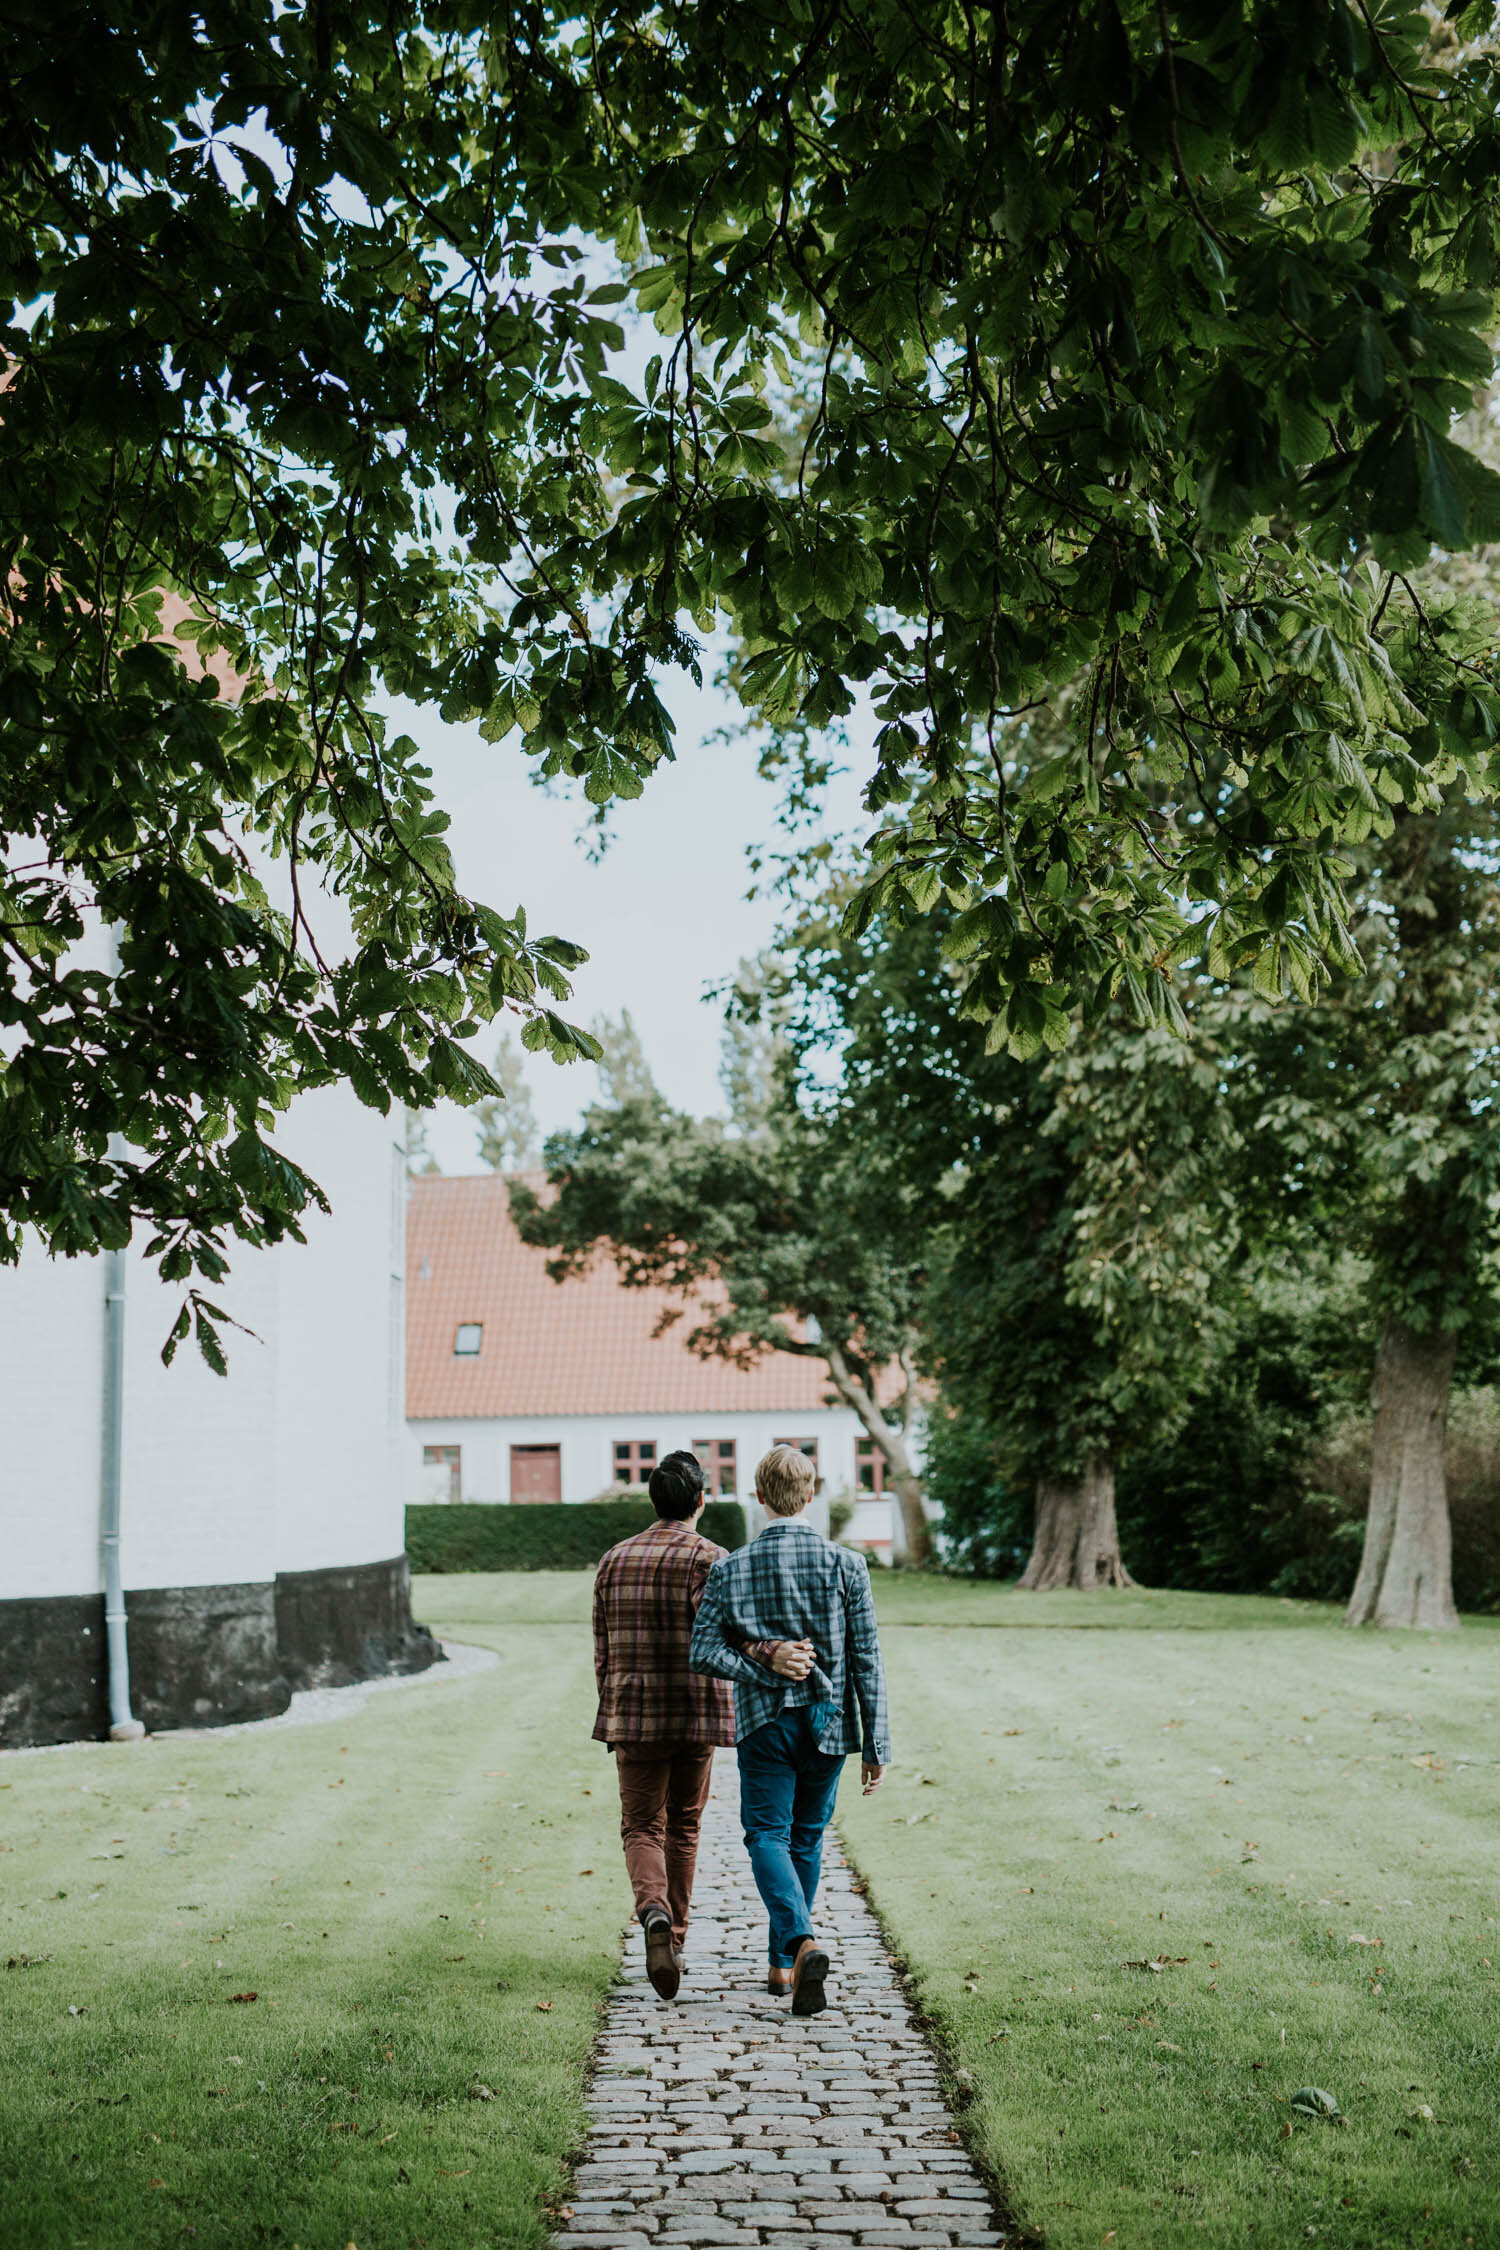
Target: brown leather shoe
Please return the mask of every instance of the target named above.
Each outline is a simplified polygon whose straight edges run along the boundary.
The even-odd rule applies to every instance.
[[[807,1938],[800,1943],[792,1971],[792,2012],[795,2016],[808,2017],[823,2011],[826,2006],[825,1981],[829,1972],[829,1957],[813,1938]]]
[[[656,1992],[665,2000],[675,1999],[679,1988],[681,1972],[680,1956],[674,1946],[671,1919],[663,1907],[648,1907],[642,1917],[648,1978]]]
[[[774,1996],[786,1998],[793,1990],[793,1972],[790,1967],[772,1966],[768,1968],[766,1984],[767,1991]]]

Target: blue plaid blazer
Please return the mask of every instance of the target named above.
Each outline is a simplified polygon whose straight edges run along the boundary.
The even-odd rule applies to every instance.
[[[819,1744],[830,1755],[861,1753],[865,1761],[885,1765],[890,1756],[886,1691],[867,1562],[853,1550],[831,1542],[802,1520],[775,1521],[753,1541],[716,1563],[709,1572],[693,1630],[689,1660],[692,1669],[734,1681],[738,1742],[788,1709],[829,1702],[831,1708]],[[814,1644],[818,1660],[805,1682],[783,1681],[741,1650],[745,1641],[805,1638]]]

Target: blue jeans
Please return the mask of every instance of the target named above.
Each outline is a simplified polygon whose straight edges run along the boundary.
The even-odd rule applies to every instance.
[[[816,1740],[833,1706],[823,1703],[786,1710],[737,1744],[742,1828],[755,1883],[770,1916],[769,1961],[772,1966],[791,1966],[801,1940],[811,1935],[811,1912],[819,1881],[823,1834],[832,1815],[844,1758],[820,1751]]]

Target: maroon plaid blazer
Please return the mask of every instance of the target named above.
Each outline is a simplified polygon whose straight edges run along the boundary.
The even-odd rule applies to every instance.
[[[728,1682],[691,1672],[688,1659],[694,1621],[710,1568],[726,1551],[681,1522],[661,1520],[612,1548],[598,1565],[593,1598],[593,1632],[599,1707],[592,1735],[610,1745],[667,1742],[725,1746],[734,1744],[733,1694]]]

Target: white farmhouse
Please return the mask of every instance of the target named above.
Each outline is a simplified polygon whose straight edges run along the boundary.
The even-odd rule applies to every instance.
[[[112,1446],[118,1459],[119,1522],[131,1712],[150,1729],[264,1717],[285,1709],[294,1688],[422,1668],[438,1653],[429,1634],[412,1623],[404,1547],[402,1461],[404,1157],[389,1122],[336,1087],[299,1098],[277,1136],[329,1194],[332,1215],[308,1214],[305,1245],[232,1249],[230,1280],[212,1293],[252,1334],[228,1331],[229,1377],[214,1377],[187,1341],[169,1369],[159,1355],[180,1298],[139,1255],[54,1261],[33,1245],[16,1268],[0,1268],[0,1744],[98,1738],[120,1714],[107,1663],[100,1511]],[[124,1265],[122,1381],[112,1383],[107,1360],[106,1282]]]
[[[847,1535],[889,1561],[898,1512],[885,1494],[884,1462],[851,1410],[831,1401],[821,1360],[771,1352],[747,1370],[697,1356],[687,1347],[691,1316],[656,1333],[661,1317],[678,1303],[663,1290],[624,1288],[612,1260],[602,1255],[586,1275],[558,1284],[546,1272],[547,1251],[524,1245],[512,1221],[505,1179],[491,1172],[477,1177],[419,1176],[412,1181],[408,1212],[408,1496],[412,1501],[579,1502],[643,1483],[666,1452],[686,1446],[704,1463],[714,1497],[739,1497],[755,1530],[763,1519],[752,1494],[754,1463],[775,1443],[793,1443],[814,1456],[822,1483],[813,1513],[827,1530],[829,1501],[847,1496],[857,1511]]]

